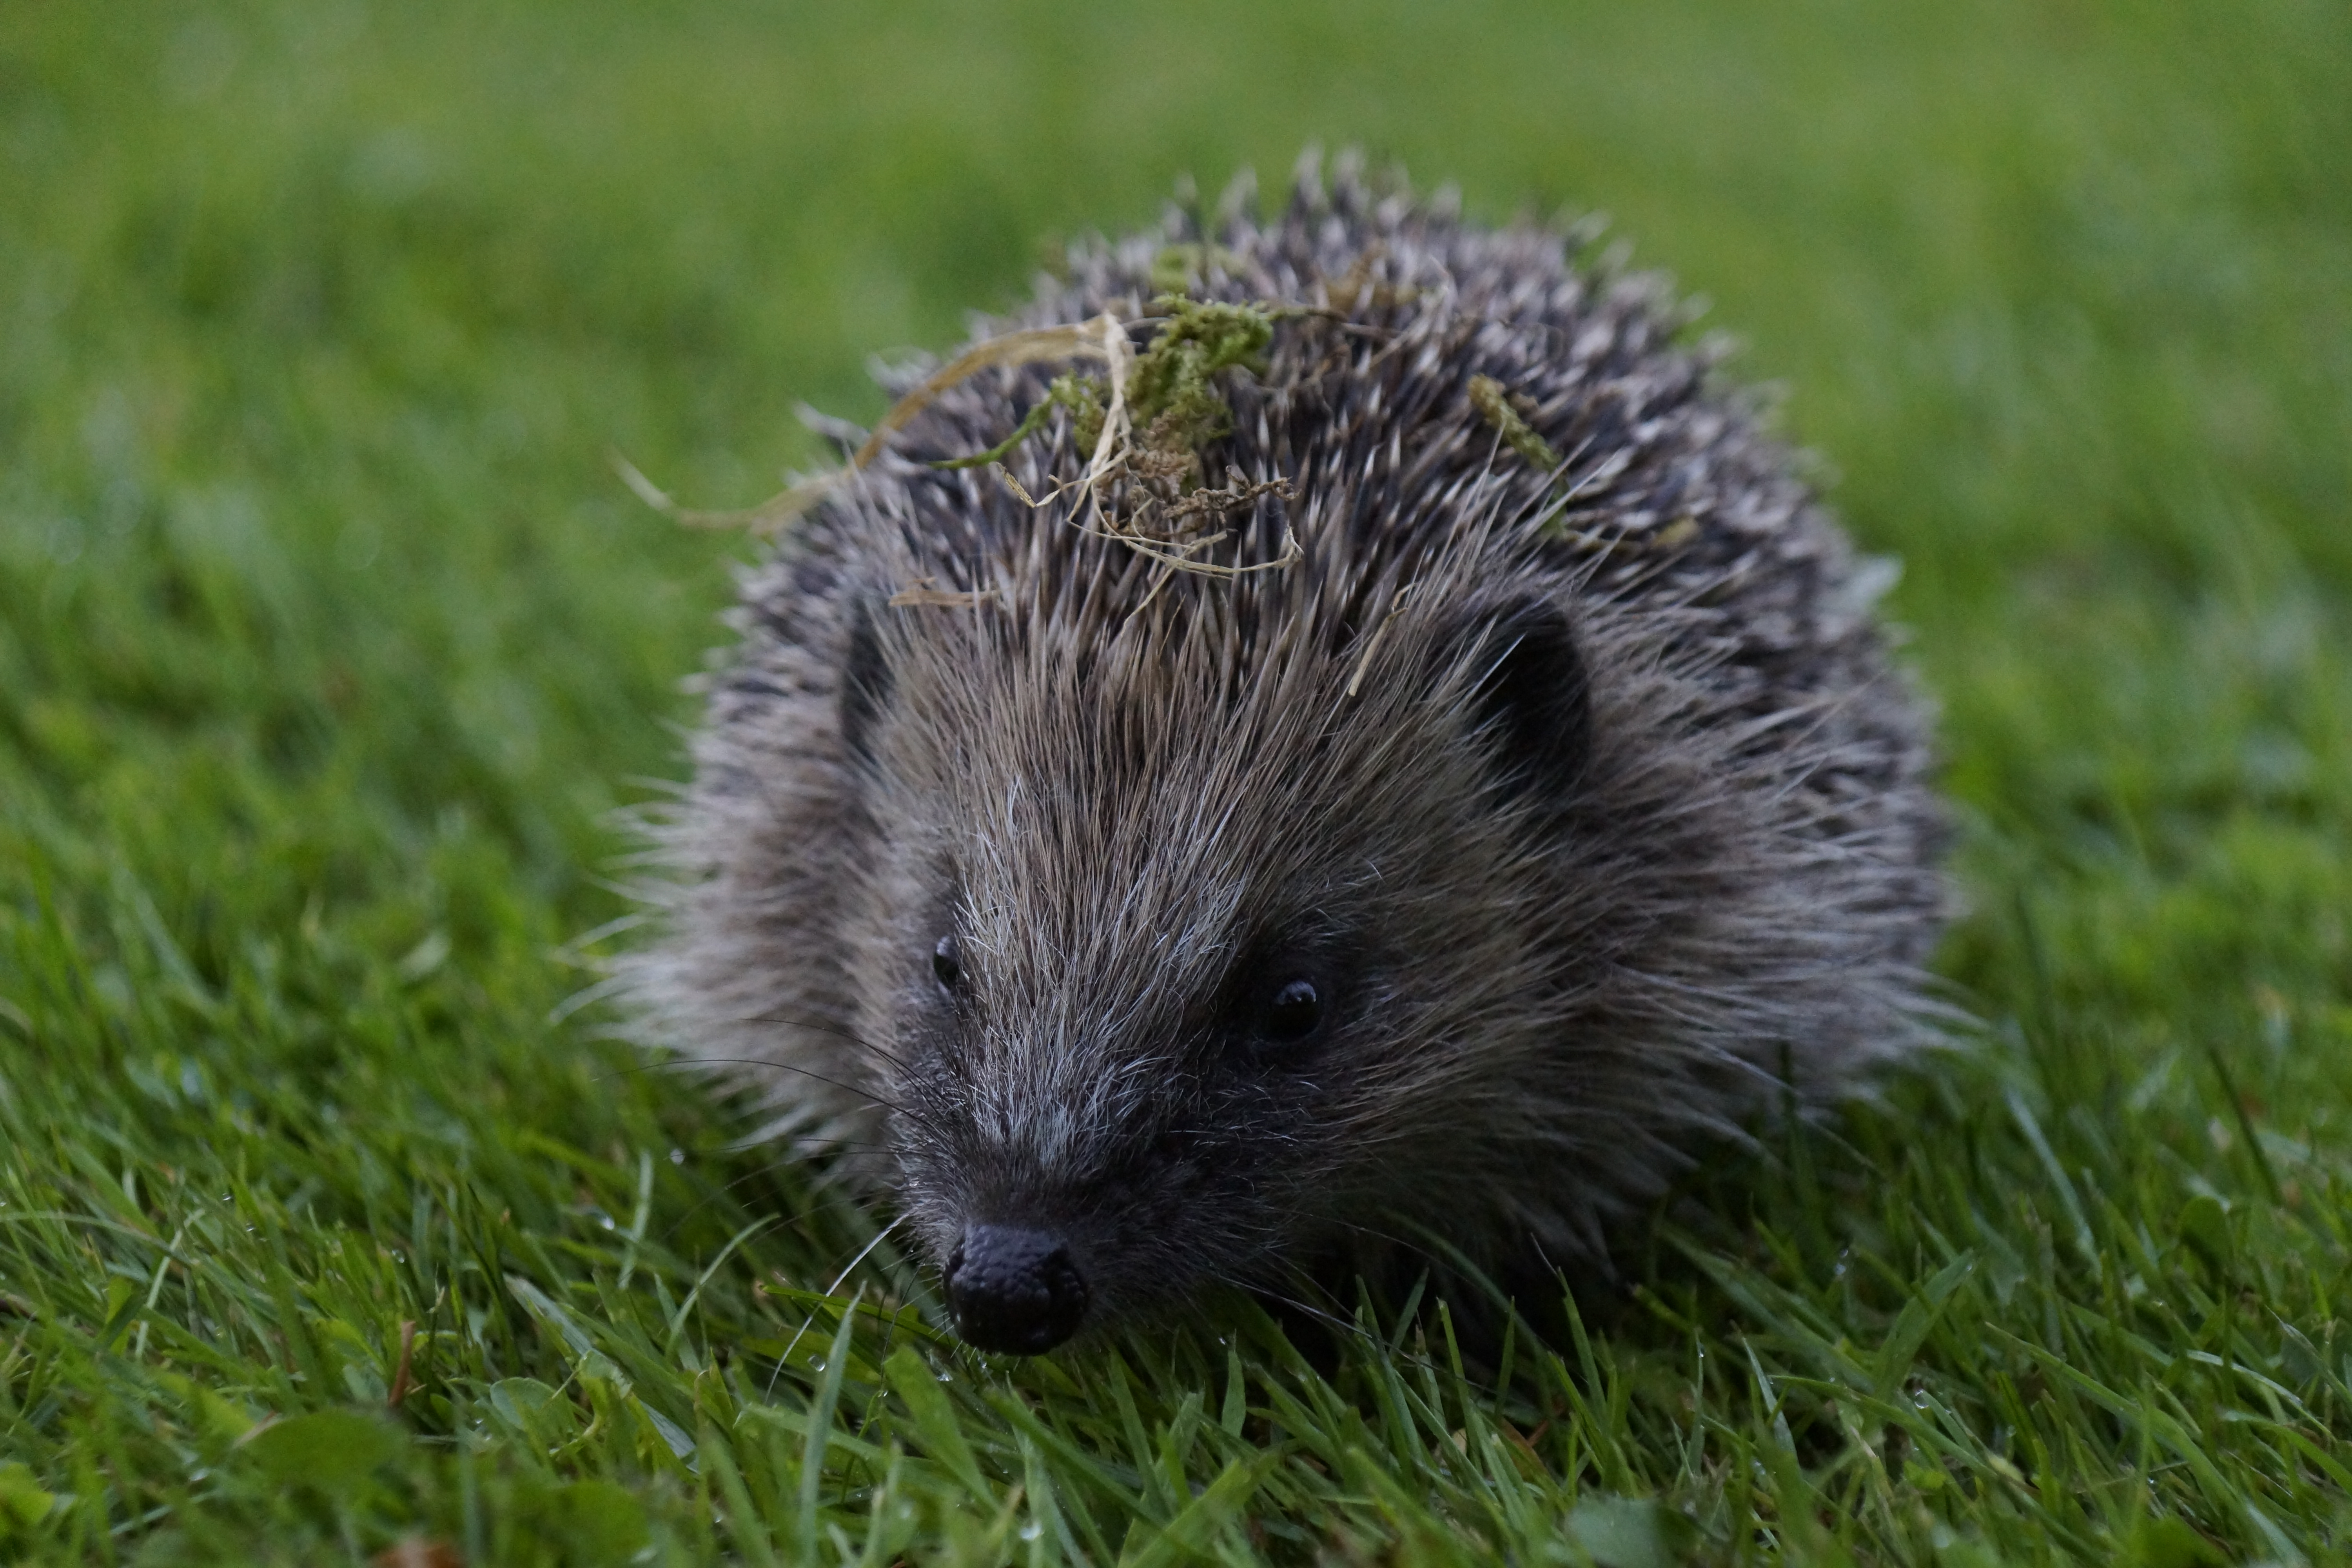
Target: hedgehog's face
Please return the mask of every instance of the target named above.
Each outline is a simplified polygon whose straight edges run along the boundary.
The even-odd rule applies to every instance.
[[[1528,840],[1585,748],[1583,676],[1559,612],[1520,605],[1476,621],[1393,635],[1392,660],[1349,697],[1350,664],[1336,658],[1234,681],[1177,652],[1150,665],[1044,674],[932,625],[877,645],[844,711],[879,797],[872,905],[856,942],[862,1035],[887,1052],[879,1077],[905,1214],[941,1275],[961,1333],[983,1348],[1034,1354],[1086,1326],[1168,1304],[1215,1279],[1268,1284],[1309,1256],[1347,1247],[1365,1216],[1412,1211],[1429,1185],[1460,1191],[1485,1154],[1477,1119],[1511,1114],[1509,1059],[1557,967],[1528,935]]]
[[[1251,936],[1234,899],[1213,896],[1176,919],[1207,913],[1211,924],[1139,946],[1137,962],[1085,948],[1020,952],[1004,929],[1035,911],[982,910],[959,899],[902,1003],[898,1038],[904,1063],[892,1086],[904,1202],[938,1264],[961,1334],[982,1347],[1034,1354],[1087,1323],[1167,1301],[1209,1278],[1256,1276],[1317,1207],[1313,1179],[1330,1166],[1322,1124],[1344,1117],[1349,1062],[1380,1029],[1381,971],[1360,933],[1321,915]]]

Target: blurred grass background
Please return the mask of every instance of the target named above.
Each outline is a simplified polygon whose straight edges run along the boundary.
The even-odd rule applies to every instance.
[[[1244,5],[576,4],[32,5],[0,9],[0,1552],[64,1559],[365,1558],[406,1535],[478,1559],[595,1561],[932,1550],[971,1555],[1601,1554],[2323,1561],[2347,1549],[2352,952],[2352,17],[2339,3]],[[870,420],[869,353],[957,340],[970,310],[1008,306],[1058,238],[1150,222],[1175,179],[1256,168],[1272,200],[1307,143],[1362,145],[1493,218],[1596,209],[1738,334],[1864,545],[1901,555],[1909,654],[1941,701],[1971,913],[1946,961],[1994,1042],[1681,1217],[1635,1308],[1533,1394],[1396,1384],[1412,1341],[1352,1352],[1327,1384],[1264,1332],[1117,1360],[969,1372],[946,1408],[882,1371],[892,1327],[853,1319],[840,1354],[821,1289],[866,1234],[802,1181],[728,1147],[728,1111],[556,1012],[589,977],[565,945],[618,915],[610,810],[680,773],[677,731],[744,541],[676,531],[632,502],[604,462],[614,446],[694,503],[746,504],[818,456],[793,405]],[[1902,1367],[1851,1388],[1838,1356],[1890,1355],[1935,1302]]]

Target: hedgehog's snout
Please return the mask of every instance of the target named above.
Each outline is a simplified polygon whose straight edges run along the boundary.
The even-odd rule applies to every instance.
[[[979,1349],[1028,1355],[1042,1353],[1066,1341],[1079,1326],[1089,1300],[1089,1289],[1062,1238],[1050,1232],[1019,1226],[969,1224],[945,1264],[944,1283],[959,1335]]]

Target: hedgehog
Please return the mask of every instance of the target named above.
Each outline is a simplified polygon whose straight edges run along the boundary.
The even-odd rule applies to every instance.
[[[937,1279],[958,1336],[982,1350],[1035,1355],[1085,1331],[1178,1311],[1213,1285],[1266,1289],[1435,1245],[1464,1259],[1594,1258],[1684,1170],[1772,1116],[1825,1109],[1940,1034],[1924,968],[1946,911],[1927,711],[1873,611],[1892,568],[1855,552],[1750,395],[1729,388],[1666,283],[1592,251],[1589,229],[1478,226],[1346,158],[1327,182],[1310,158],[1277,218],[1262,218],[1245,178],[1211,215],[1180,202],[1159,232],[1086,244],[946,373],[897,374],[902,402],[742,580],[734,647],[713,663],[688,784],[656,833],[668,880],[656,938],[625,964],[640,1033],[756,1090],[761,1129],[887,1209]]]

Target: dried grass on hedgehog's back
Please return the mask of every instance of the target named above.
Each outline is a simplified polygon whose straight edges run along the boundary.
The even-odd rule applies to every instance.
[[[942,395],[985,371],[1059,359],[1099,357],[1108,368],[1099,378],[1071,372],[1056,377],[1005,439],[975,454],[934,460],[931,467],[947,469],[995,465],[1041,428],[1056,407],[1069,411],[1078,446],[1093,454],[1087,471],[1068,488],[1088,497],[1125,478],[1146,484],[1148,511],[1175,520],[1218,515],[1266,495],[1286,493],[1286,480],[1235,481],[1221,490],[1202,486],[1199,448],[1230,432],[1233,413],[1213,382],[1221,371],[1260,369],[1277,319],[1289,308],[1195,300],[1178,294],[1155,299],[1156,321],[1124,324],[1107,312],[1087,323],[1024,330],[982,340],[896,401],[844,468],[797,484],[753,509],[716,511],[682,508],[617,453],[612,460],[625,481],[647,504],[693,527],[739,527],[761,533],[779,532],[875,460],[891,436],[905,429]],[[1089,521],[1177,569],[1214,574],[1226,569],[1192,558],[1209,542],[1153,536],[1142,513],[1119,521],[1097,501]],[[902,598],[903,605],[958,603],[958,596],[924,592],[918,584]],[[1157,330],[1149,349],[1134,354],[1127,335],[1130,324]],[[1006,484],[1030,506],[1042,505],[1000,469]]]

